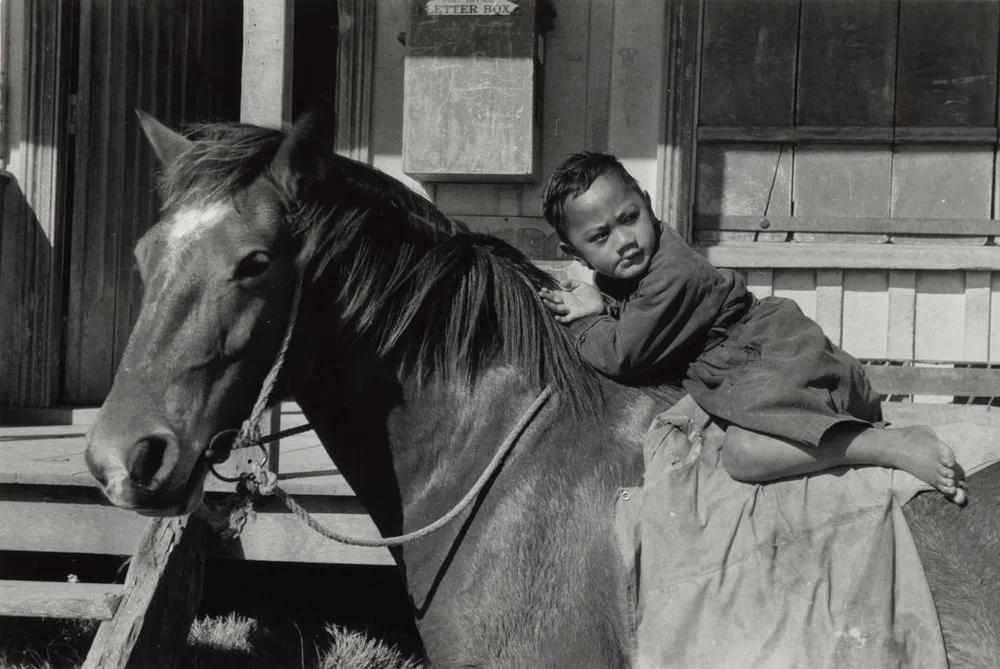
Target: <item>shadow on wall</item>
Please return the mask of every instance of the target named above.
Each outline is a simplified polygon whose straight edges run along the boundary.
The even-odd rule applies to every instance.
[[[0,406],[44,402],[49,374],[50,353],[44,335],[49,329],[48,319],[52,313],[50,303],[53,295],[50,271],[53,261],[53,246],[13,174],[0,171]]]

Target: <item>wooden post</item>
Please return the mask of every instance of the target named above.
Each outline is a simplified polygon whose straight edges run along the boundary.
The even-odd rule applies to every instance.
[[[340,0],[338,4],[339,26],[339,41],[337,51],[336,113],[337,129],[336,151],[342,155],[366,163],[371,163],[371,120],[372,112],[376,18],[376,4],[363,0]]]
[[[662,213],[661,164],[665,157],[660,147],[665,143],[666,122],[663,114],[665,71],[664,48],[668,3],[647,2],[643,0],[615,0],[612,36],[612,63],[610,73],[610,105],[608,119],[608,151],[617,155],[626,168],[651,195],[654,211]]]
[[[279,127],[291,121],[293,48],[294,40],[294,0],[244,0],[244,29],[240,117],[242,122],[274,127]],[[274,442],[268,446],[268,468],[277,474],[279,462],[279,442]],[[272,411],[268,424],[270,432],[280,431],[281,419],[280,403]]]
[[[203,519],[193,514],[189,516],[153,520],[143,537],[129,567],[124,594],[113,618],[100,626],[82,669],[138,669],[152,667],[183,667],[187,637],[201,599],[208,542],[211,538],[211,530]]]
[[[244,122],[268,126],[279,126],[290,121],[291,107],[294,0],[244,0],[244,35],[240,118]]]

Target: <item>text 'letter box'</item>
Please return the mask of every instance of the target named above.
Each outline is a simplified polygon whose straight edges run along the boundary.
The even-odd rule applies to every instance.
[[[403,168],[406,173],[427,181],[480,181],[531,182],[538,178],[541,112],[540,18],[550,19],[539,11],[539,0],[412,0],[406,44],[403,134]]]

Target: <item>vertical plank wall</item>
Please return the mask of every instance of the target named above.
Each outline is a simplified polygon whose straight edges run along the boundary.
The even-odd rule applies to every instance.
[[[167,4],[145,0],[119,3],[108,0],[82,0],[80,27],[80,77],[77,111],[76,175],[71,226],[63,402],[69,404],[98,404],[104,400],[139,306],[140,293],[131,252],[137,240],[157,219],[152,176],[156,164],[133,111],[138,106],[170,124],[237,118],[239,105],[239,73],[243,4],[193,0]]]
[[[0,307],[0,406],[47,406],[58,400],[62,293],[62,262],[65,232],[64,199],[67,178],[66,121],[72,38],[72,2],[53,3],[42,0],[8,0],[0,3],[0,69],[5,75],[0,98]]]

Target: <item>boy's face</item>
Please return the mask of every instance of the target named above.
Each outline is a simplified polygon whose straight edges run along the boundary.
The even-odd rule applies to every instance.
[[[605,174],[596,179],[588,190],[576,197],[565,201],[564,210],[567,224],[565,233],[568,243],[561,247],[601,275],[622,279],[632,279],[647,273],[651,258],[657,247],[657,226],[650,209],[647,196],[625,186],[615,174]]]

